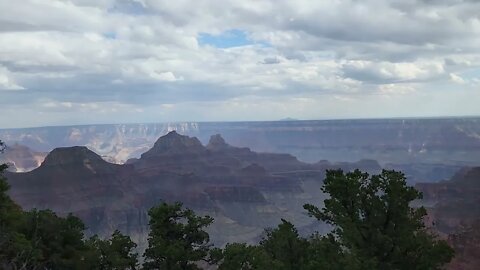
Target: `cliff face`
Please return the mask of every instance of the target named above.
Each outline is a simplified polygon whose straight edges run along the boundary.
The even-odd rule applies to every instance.
[[[452,246],[455,250],[456,254],[452,262],[449,264],[448,269],[453,270],[476,270],[480,268],[480,219],[468,226],[464,226],[458,230],[455,234],[453,234],[448,237],[448,241]]]
[[[18,144],[14,144],[7,146],[4,153],[0,157],[0,163],[5,163],[9,165],[9,170],[15,172],[21,172],[30,171],[38,167],[43,161],[47,153],[39,152],[33,150],[26,146]]]
[[[447,237],[449,242],[455,250],[456,256],[448,268],[452,270],[467,270],[480,269],[480,191],[480,167],[467,168],[460,171],[450,180],[437,183],[422,183],[415,186],[424,193],[424,201],[429,205],[432,205],[428,208],[429,216],[433,228]]]
[[[461,225],[468,225],[473,223],[476,219],[480,219],[480,186],[480,166],[474,168],[464,169],[459,172],[450,180],[437,183],[420,183],[415,186],[422,192],[424,196],[423,200],[434,206],[430,209],[430,214],[435,220],[437,229],[445,233],[452,233]]]

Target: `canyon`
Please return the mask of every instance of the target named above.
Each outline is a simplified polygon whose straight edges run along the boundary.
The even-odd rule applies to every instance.
[[[116,228],[131,236],[142,251],[145,247],[148,228],[147,210],[162,201],[172,202],[179,201],[199,214],[212,216],[215,220],[208,230],[215,245],[222,246],[229,242],[256,243],[260,238],[265,228],[276,226],[282,218],[292,221],[304,236],[318,230],[322,234],[331,228],[307,216],[303,209],[305,202],[321,206],[326,196],[320,190],[326,170],[340,168],[346,171],[357,169],[377,174],[382,168],[399,170],[405,173],[409,184],[423,192],[425,198],[417,204],[428,207],[427,225],[454,246],[458,254],[448,269],[468,269],[479,256],[478,235],[480,192],[480,122],[478,118],[452,119],[414,119],[263,122],[101,125],[0,130],[0,138],[8,144],[5,153],[0,156],[0,162],[11,165],[6,175],[11,186],[10,195],[25,209],[51,209],[62,215],[72,212],[86,223],[88,235],[108,236]]]
[[[213,135],[207,145],[203,145],[197,138],[178,134],[175,130],[158,139],[150,149],[135,159],[130,159],[124,164],[109,163],[97,154],[84,146],[56,148],[49,153],[39,167],[29,172],[8,172],[6,176],[11,186],[10,195],[25,209],[51,209],[62,215],[72,212],[87,224],[87,234],[110,235],[116,228],[132,237],[143,248],[146,242],[148,227],[147,210],[162,201],[172,202],[179,201],[199,213],[211,215],[216,220],[209,230],[214,244],[221,246],[228,242],[256,242],[265,228],[276,226],[282,218],[294,221],[301,231],[307,233],[314,230],[327,231],[329,226],[319,223],[306,215],[301,207],[306,203],[321,204],[325,196],[320,190],[325,170],[330,168],[359,169],[377,173],[381,166],[373,160],[364,160],[354,163],[332,163],[328,162],[306,163],[289,154],[269,153],[257,153],[248,148],[231,146],[219,135]]]

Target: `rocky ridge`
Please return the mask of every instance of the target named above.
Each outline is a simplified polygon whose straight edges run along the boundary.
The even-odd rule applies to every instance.
[[[265,227],[275,226],[283,218],[293,220],[300,228],[310,228],[315,221],[303,214],[302,206],[306,203],[322,204],[324,197],[319,188],[326,168],[366,166],[365,170],[380,169],[379,165],[371,161],[354,164],[343,163],[339,165],[329,163],[319,164],[311,164],[300,162],[293,156],[288,154],[258,153],[246,148],[230,146],[220,135],[214,135],[205,147],[197,138],[181,135],[176,132],[171,132],[156,141],[152,148],[128,164],[120,165],[107,162],[98,155],[86,147],[71,147],[55,149],[45,159],[41,166],[29,172],[21,173],[8,173],[7,177],[12,187],[10,192],[13,198],[25,209],[38,208],[49,208],[61,214],[72,212],[84,220],[91,234],[107,235],[117,228],[131,236],[142,248],[145,243],[148,222],[146,213],[149,208],[161,201],[181,201],[187,206],[200,213],[212,215],[216,221],[209,229],[215,244],[220,245],[233,241],[255,242]]]

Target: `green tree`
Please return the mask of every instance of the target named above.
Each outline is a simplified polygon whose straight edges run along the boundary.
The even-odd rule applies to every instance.
[[[300,238],[297,230],[292,223],[282,219],[282,223],[278,225],[278,227],[274,229],[266,229],[266,236],[260,241],[260,245],[265,251],[274,261],[279,261],[282,265],[281,269],[290,270],[302,269],[305,262],[305,257],[308,245],[308,243],[304,238]]]
[[[79,266],[83,258],[83,254],[86,250],[86,246],[84,242],[84,233],[85,227],[82,221],[76,217],[70,214],[66,218],[58,217],[55,213],[50,210],[34,210],[24,213],[25,221],[18,231],[23,234],[30,243],[30,249],[26,255],[24,261],[28,262],[28,267],[34,268],[57,269],[81,269]]]
[[[110,239],[102,240],[97,236],[91,237],[86,243],[88,250],[85,255],[85,261],[84,263],[85,269],[100,270],[117,270],[136,269],[138,262],[138,254],[133,251],[137,245],[127,236],[123,235],[120,231],[116,230],[112,235]]]
[[[201,217],[196,215],[191,209],[182,209],[182,204],[178,202],[174,204],[161,203],[159,206],[154,207],[149,210],[150,222],[149,220],[150,230],[148,241],[148,247],[144,254],[145,261],[143,265],[144,269],[162,269],[173,270],[200,269],[195,263],[203,260],[207,260],[208,252],[210,248],[209,239],[209,234],[203,229],[212,223],[213,219],[208,216]]]
[[[218,266],[218,270],[251,270],[274,269],[282,269],[283,265],[280,262],[273,260],[261,246],[250,246],[244,243],[234,243],[230,244],[227,244],[223,250],[217,248],[212,250],[211,255],[212,259]]]
[[[308,245],[305,254],[305,261],[302,269],[309,270],[335,270],[354,269],[358,269],[356,261],[348,261],[349,257],[344,256],[343,249],[341,245],[336,240],[333,234],[322,235],[315,233],[310,236],[308,240]]]
[[[334,226],[333,234],[347,257],[346,261],[357,262],[357,269],[439,269],[453,258],[453,252],[446,242],[439,240],[425,228],[422,218],[427,214],[424,208],[410,208],[411,201],[421,198],[421,194],[412,187],[407,186],[405,177],[401,172],[383,170],[381,174],[370,176],[357,170],[346,174],[339,170],[328,170],[322,191],[330,195],[330,198],[324,201],[324,206],[321,210],[315,206],[307,204],[303,207],[313,216]]]

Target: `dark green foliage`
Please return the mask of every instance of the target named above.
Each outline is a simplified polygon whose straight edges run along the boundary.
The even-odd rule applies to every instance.
[[[137,245],[131,241],[129,237],[122,234],[117,229],[112,235],[110,239],[102,240],[96,236],[91,237],[86,243],[88,250],[85,256],[85,269],[106,270],[136,269],[138,262],[138,254],[133,251]]]
[[[170,205],[166,203],[161,203],[160,205],[149,210],[150,222],[150,231],[148,241],[148,247],[144,253],[145,262],[142,266],[146,269],[167,269],[171,270],[182,269],[199,269],[195,262],[207,259],[208,252],[210,248],[209,241],[209,234],[203,230],[214,221],[210,216],[203,217],[195,215],[193,211],[189,209],[183,209],[181,203],[177,203]]]
[[[341,170],[328,171],[322,191],[329,194],[330,198],[325,200],[323,209],[319,209],[311,204],[303,207],[313,216],[334,226],[333,234],[345,253],[345,261],[357,266],[351,269],[439,269],[453,257],[453,252],[446,242],[437,240],[434,235],[430,234],[425,227],[421,219],[427,214],[425,208],[413,208],[409,206],[413,200],[421,198],[421,194],[412,187],[407,186],[404,175],[398,172],[385,170],[379,175],[368,175],[357,170],[353,172],[344,174]]]
[[[218,264],[219,270],[254,269],[303,270],[335,270],[350,269],[350,263],[345,260],[341,247],[335,240],[332,235],[322,236],[315,234],[308,239],[300,237],[295,227],[288,221],[282,220],[282,222],[276,229],[267,229],[264,237],[258,246],[252,246],[237,243],[229,244],[223,250],[217,249],[212,250],[211,254],[212,260]]]
[[[250,246],[243,243],[235,243],[231,244],[227,244],[224,250],[218,249],[212,250],[211,255],[213,261],[217,263],[219,270],[251,270],[274,269],[283,269],[281,263],[272,259],[262,247],[258,246]]]
[[[86,249],[83,240],[83,232],[85,227],[81,220],[69,214],[66,218],[59,217],[50,210],[33,210],[25,213],[25,221],[19,230],[30,243],[29,249],[23,250],[24,254],[22,257],[23,262],[27,263],[28,267],[33,267],[51,269],[76,269],[82,259],[82,254]]]
[[[266,230],[266,236],[261,240],[260,245],[273,260],[281,263],[282,267],[280,268],[287,270],[300,269],[304,266],[306,253],[308,244],[306,240],[302,238],[300,238],[298,232],[292,223],[282,219],[282,223],[275,229],[270,229]]]
[[[317,234],[313,234],[308,240],[308,244],[305,252],[304,259],[304,263],[302,269],[309,270],[332,270],[355,269],[355,262],[351,262],[346,259],[343,253],[343,250],[339,243],[337,242],[332,234],[328,234],[324,236]]]

